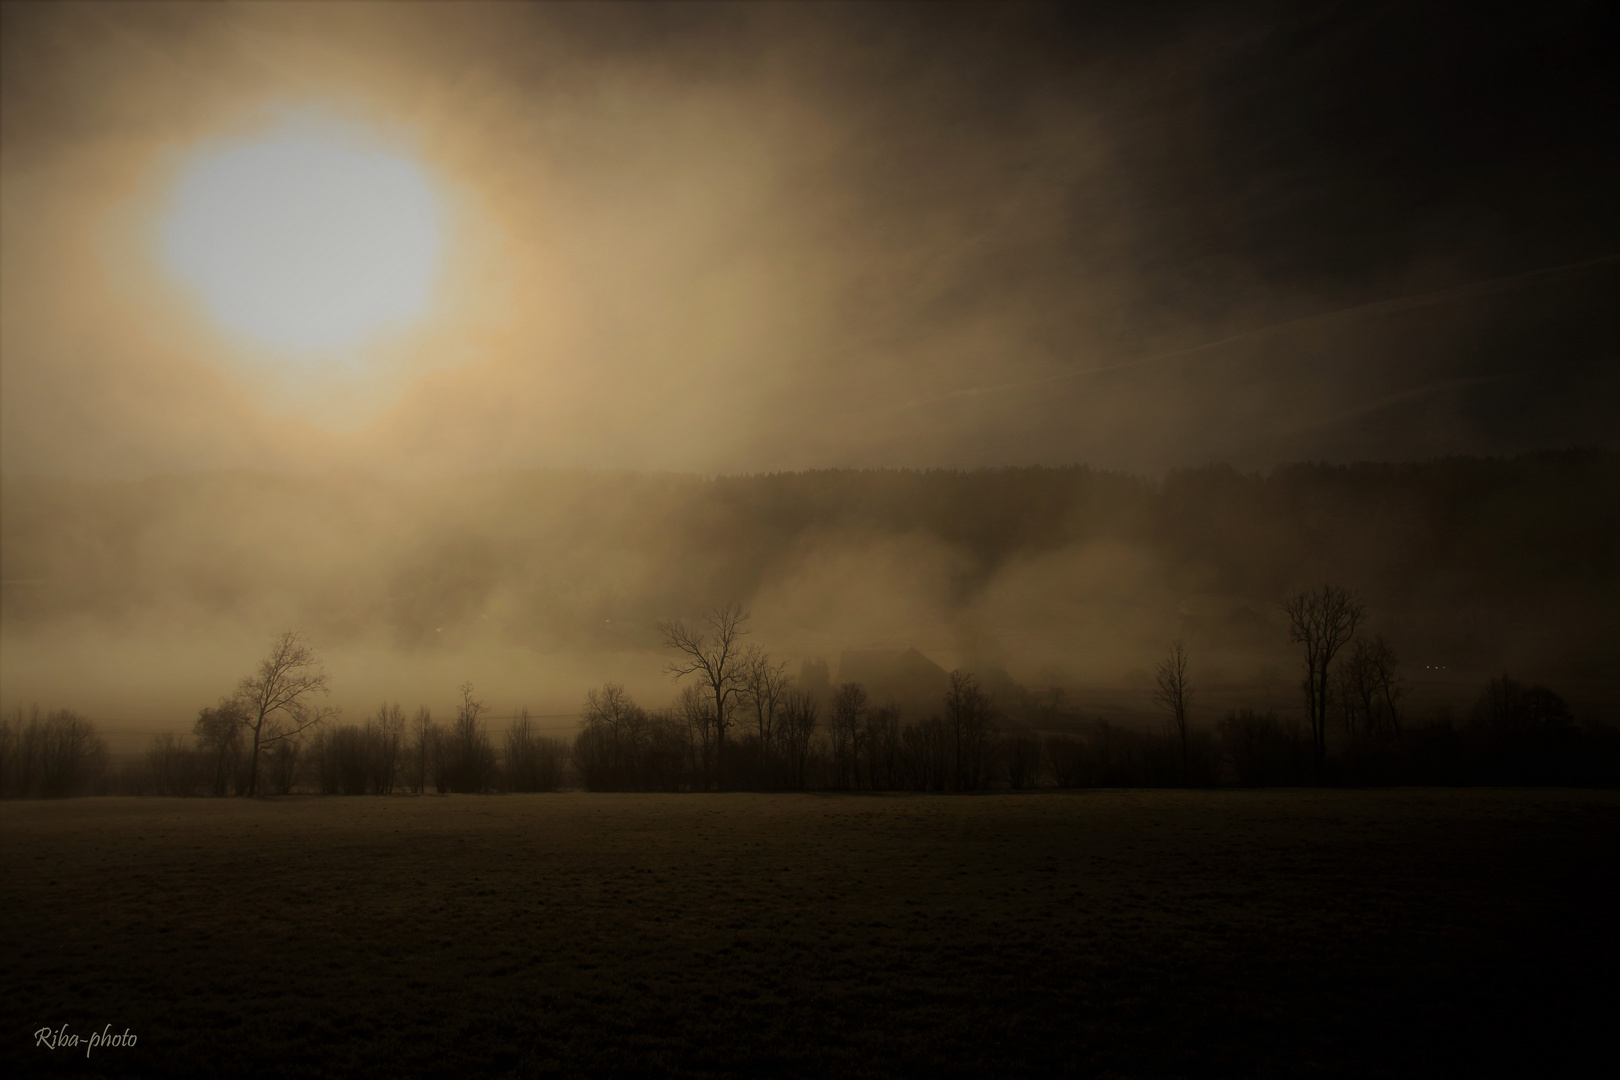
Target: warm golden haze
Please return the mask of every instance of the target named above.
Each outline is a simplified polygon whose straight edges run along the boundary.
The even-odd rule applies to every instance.
[[[1592,117],[1491,113],[1490,138],[1439,161],[1456,83],[1441,63],[1374,123],[1338,123],[1337,97],[1406,56],[1351,63],[1299,23],[1248,11],[1203,19],[1173,13],[1128,46],[1107,27],[1066,38],[1058,13],[1010,6],[825,8],[818,5],[237,4],[233,5],[16,5],[5,10],[0,452],[7,472],[108,477],[220,468],[434,472],[569,466],[735,473],[851,466],[960,467],[1079,463],[1143,473],[1217,460],[1257,469],[1287,460],[1414,460],[1612,440],[1613,300],[1620,268],[1603,170],[1572,150],[1498,156],[1499,145],[1590,142]],[[1547,94],[1563,67],[1523,81]],[[1383,49],[1398,33],[1354,35]]]
[[[292,129],[238,144],[204,147],[178,180],[163,234],[163,256],[169,270],[201,298],[220,328],[258,344],[296,352],[357,345],[381,329],[401,329],[422,315],[430,303],[443,247],[441,210],[428,179],[414,162],[363,145],[355,135],[334,131]]]
[[[0,1],[0,958],[0,1075],[609,1077],[1354,1076],[1583,1076],[1612,1055],[1606,982],[1620,966],[1613,857],[1620,819],[1620,139],[1620,4],[1586,0],[1456,10],[1425,0],[1125,3],[656,0]]]

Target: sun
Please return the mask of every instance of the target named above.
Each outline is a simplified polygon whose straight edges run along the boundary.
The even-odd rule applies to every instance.
[[[162,236],[162,251],[170,271],[200,296],[217,326],[262,347],[296,353],[355,347],[382,333],[402,329],[423,316],[430,306],[443,248],[441,205],[432,184],[415,161],[368,147],[363,139],[320,131],[286,131],[197,153],[180,174]]]

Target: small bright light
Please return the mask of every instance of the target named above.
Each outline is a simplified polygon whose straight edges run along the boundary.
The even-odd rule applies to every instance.
[[[313,350],[355,345],[378,331],[405,325],[427,309],[442,244],[438,199],[420,170],[407,159],[350,148],[316,136],[285,135],[220,151],[198,159],[180,181],[164,236],[165,254],[172,271],[201,292],[219,325],[265,345],[288,350]]]

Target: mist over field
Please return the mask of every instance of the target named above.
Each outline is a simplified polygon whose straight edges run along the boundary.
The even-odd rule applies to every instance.
[[[1359,588],[1375,630],[1395,643],[1411,676],[1438,700],[1461,704],[1503,669],[1559,684],[1579,706],[1607,714],[1616,704],[1620,576],[1610,538],[1620,530],[1620,455],[1594,451],[1396,466],[1287,466],[1263,476],[1220,467],[1174,471],[1161,482],[1081,468],[961,472],[835,471],[727,477],[572,471],[494,472],[454,482],[222,473],[133,481],[6,480],[3,548],[7,705],[37,700],[119,719],[181,722],[232,689],[280,628],[299,627],[329,664],[336,701],[358,717],[384,699],[445,709],[468,678],[497,712],[575,713],[587,689],[612,678],[652,705],[674,696],[656,623],[738,601],[753,612],[750,640],[791,663],[826,660],[836,681],[844,650],[915,647],[936,662],[1150,715],[1148,676],[1174,638],[1187,642],[1208,720],[1241,701],[1298,710],[1297,657],[1280,604],[1287,594],[1329,580]]]

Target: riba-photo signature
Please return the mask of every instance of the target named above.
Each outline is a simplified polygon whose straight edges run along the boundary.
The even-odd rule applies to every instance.
[[[126,1028],[122,1033],[113,1033],[110,1024],[105,1025],[101,1032],[94,1032],[85,1038],[70,1032],[66,1024],[56,1029],[46,1027],[35,1031],[36,1046],[48,1049],[75,1049],[83,1045],[87,1058],[94,1049],[114,1047],[134,1047],[138,1038]]]

